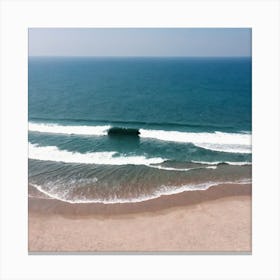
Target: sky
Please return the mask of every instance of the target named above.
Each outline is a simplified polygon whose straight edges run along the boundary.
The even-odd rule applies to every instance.
[[[29,56],[132,56],[148,56],[171,57],[175,56],[184,57],[236,57],[251,56],[251,28],[29,28]]]

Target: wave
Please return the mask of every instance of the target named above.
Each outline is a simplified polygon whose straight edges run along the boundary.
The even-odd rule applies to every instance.
[[[149,167],[158,169],[162,170],[173,171],[188,171],[198,169],[217,169],[219,165],[225,164],[228,165],[244,166],[248,165],[252,165],[252,162],[245,162],[247,161],[241,162],[222,161],[211,162],[203,161],[193,161],[193,160],[189,162],[199,164],[201,165],[197,167],[184,168],[180,168],[168,167],[160,165],[149,165]]]
[[[128,203],[132,203],[141,202],[158,198],[163,196],[181,193],[187,191],[207,190],[211,187],[217,186],[223,184],[250,184],[252,179],[242,179],[244,180],[232,181],[206,182],[199,184],[190,184],[178,186],[169,186],[163,185],[159,187],[157,191],[149,195],[137,197],[138,198],[114,199],[106,199],[108,200],[100,199],[86,199],[88,198],[80,199],[71,199],[67,198],[67,193],[65,192],[58,194],[57,190],[51,191],[47,191],[41,186],[37,184],[30,183],[30,185],[51,198],[59,200],[65,202],[73,204],[82,203],[100,203],[107,204]]]
[[[205,132],[198,133],[190,132],[169,131],[159,130],[150,130],[140,129],[140,136],[143,138],[149,138],[166,141],[185,143],[192,143],[196,146],[206,149],[211,150],[222,152],[239,153],[251,153],[251,134],[236,133],[216,132],[211,133]]]
[[[110,126],[106,125],[102,126],[88,126],[84,125],[80,126],[66,125],[53,124],[39,123],[35,123],[29,122],[29,131],[40,132],[45,133],[64,134],[68,134],[73,135],[71,134],[80,135],[93,135],[98,136],[107,135],[107,132],[109,128],[110,130]]]
[[[121,125],[126,126],[141,127],[160,127],[165,126],[177,128],[179,127],[186,128],[202,128],[215,130],[224,129],[234,129],[234,126],[218,125],[219,124],[214,125],[209,123],[203,124],[192,123],[170,122],[156,122],[134,121],[128,121],[116,120],[112,120],[108,122],[108,120],[96,119],[95,120],[91,119],[82,119],[84,118],[79,119],[75,118],[76,119],[66,118],[40,118],[34,117],[29,120],[32,122],[41,122],[46,123],[50,122],[50,121],[54,123],[57,121],[73,123],[98,123],[102,124],[106,123],[107,124],[119,126]]]
[[[186,132],[162,130],[140,129],[131,129],[129,132],[137,133],[141,138],[148,139],[154,139],[164,141],[183,143],[191,143],[198,147],[209,150],[221,152],[234,153],[251,153],[251,133],[242,133],[212,132]],[[34,123],[30,122],[29,125],[29,130],[46,133],[66,134],[89,135],[101,136],[108,135],[111,130],[128,134],[128,128],[118,128],[107,125],[101,126],[69,126],[56,124]]]
[[[187,171],[199,169],[215,169],[218,167],[214,165],[212,166],[204,166],[188,168],[179,168],[167,167],[159,165],[149,165],[149,167],[162,170],[173,171]]]
[[[94,164],[115,165],[143,165],[158,164],[164,162],[164,159],[160,158],[147,158],[143,156],[116,156],[118,152],[92,152],[83,154],[78,152],[72,152],[65,150],[61,150],[54,146],[38,146],[29,142],[29,158],[32,159],[48,161],[54,161],[68,163]]]
[[[195,161],[191,161],[191,163],[196,163],[201,165],[201,166],[185,168],[170,167],[162,165],[168,160],[158,157],[151,158],[147,158],[144,156],[117,156],[118,152],[91,152],[85,153],[73,152],[65,150],[61,150],[55,146],[39,146],[36,144],[29,143],[29,159],[60,162],[66,163],[85,164],[110,165],[143,165],[152,168],[167,171],[171,171],[184,172],[192,170],[203,169],[216,169],[220,164],[237,165],[250,165],[250,162],[213,162]]]
[[[232,153],[250,154],[252,152],[251,147],[251,145],[245,145],[227,144],[218,144],[200,143],[194,143],[195,146],[205,149],[219,152]]]
[[[165,159],[161,158],[147,158],[144,156],[116,156],[118,152],[92,152],[83,154],[78,152],[72,152],[65,150],[61,150],[54,146],[39,146],[35,144],[29,143],[29,158],[31,159],[47,161],[52,161],[68,163],[87,164],[93,164],[116,165],[144,165],[152,168],[169,171],[186,171],[205,168],[208,169],[216,169],[218,166],[204,166],[188,168],[179,168],[167,167],[160,165],[166,161]]]
[[[252,162],[245,162],[247,161],[242,162],[238,162],[224,161],[206,162],[208,161],[195,161],[193,160],[190,162],[194,163],[203,164],[212,165],[216,166],[222,164],[234,165],[241,166],[248,165],[252,165]]]

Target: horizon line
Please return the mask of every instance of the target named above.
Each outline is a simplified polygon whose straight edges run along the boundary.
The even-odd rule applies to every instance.
[[[106,56],[87,55],[28,55],[28,58],[37,57],[57,57],[57,58],[61,57],[65,57],[70,58],[68,57],[79,58],[252,58],[252,56],[174,56],[140,56],[110,56],[104,55]]]

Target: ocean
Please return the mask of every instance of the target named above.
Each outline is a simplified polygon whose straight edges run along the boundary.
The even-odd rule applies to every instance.
[[[241,184],[251,182],[252,155],[251,151],[252,109],[251,58],[153,58],[35,57],[29,57],[28,67],[29,157],[29,196],[35,196],[41,193],[49,197],[72,203],[119,203],[143,201],[165,195],[187,191],[203,190],[222,183],[234,183]]]

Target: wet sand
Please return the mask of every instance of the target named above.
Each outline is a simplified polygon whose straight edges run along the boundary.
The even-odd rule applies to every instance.
[[[238,252],[251,252],[251,185],[230,184],[212,187],[204,191],[191,191],[165,196],[147,201],[135,203],[111,204],[94,203],[90,204],[71,204],[51,199],[29,197],[29,252],[55,252],[132,252]]]

